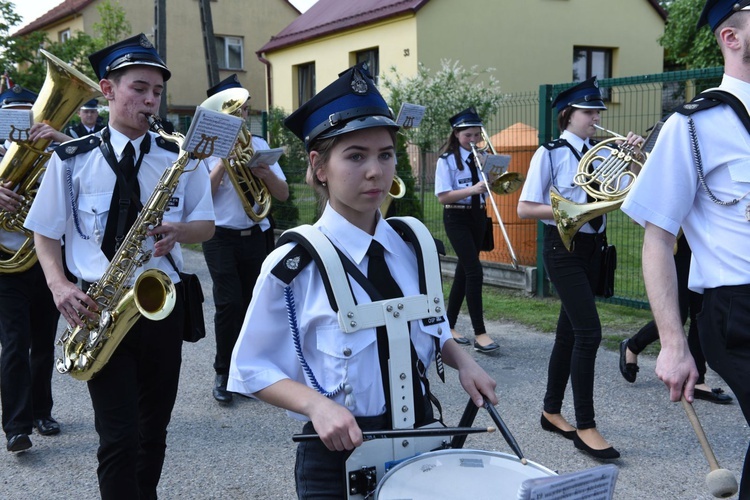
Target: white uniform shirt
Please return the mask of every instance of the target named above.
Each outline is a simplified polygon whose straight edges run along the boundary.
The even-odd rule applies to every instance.
[[[98,280],[108,267],[109,261],[101,250],[101,246],[116,181],[116,176],[102,155],[101,150],[97,147],[90,151],[76,155],[64,161],[55,153],[50,159],[36,199],[26,220],[25,227],[49,238],[58,239],[65,235],[65,254],[70,269],[81,279],[91,282]],[[185,222],[200,220],[214,220],[214,215],[208,174],[205,168],[197,168],[194,160],[187,165],[186,170],[193,170],[183,174],[164,214],[164,221]],[[178,155],[157,145],[158,134],[149,132],[152,141],[149,154],[144,155],[138,174],[141,202],[145,204],[165,170],[173,164]],[[135,276],[147,268],[158,268],[166,272],[175,283],[179,282],[179,277],[168,260],[163,258],[152,258],[135,272]],[[110,127],[112,149],[119,161],[128,139]],[[182,270],[182,257],[179,245],[175,245],[171,253],[178,268]],[[154,240],[150,237],[144,241],[144,247],[153,251]],[[132,142],[138,157],[142,137]],[[76,228],[72,203],[76,206],[75,213],[81,233]],[[88,137],[98,140],[100,133]]]
[[[737,205],[722,206],[712,202],[699,181],[688,129],[688,117],[675,113],[666,121],[651,154],[622,206],[622,210],[642,226],[648,222],[676,235],[681,226],[693,252],[689,277],[689,289],[701,293],[706,288],[750,283],[750,255],[747,250],[747,243],[750,239],[750,223],[746,218],[750,198],[745,197],[750,190],[750,136],[733,110],[724,104],[692,114],[695,125],[706,182],[716,197],[724,202],[745,196]],[[750,84],[725,75],[719,88],[730,91],[742,100],[745,106],[750,106]]]
[[[356,416],[376,416],[386,412],[376,341],[376,329],[372,328],[350,333],[341,332],[336,313],[332,311],[318,267],[312,262],[299,273],[290,285],[293,292],[302,351],[313,373],[325,391],[333,391],[344,381],[352,386],[355,406],[349,410]],[[229,391],[250,395],[283,379],[291,379],[310,386],[297,357],[289,324],[284,294],[285,284],[270,273],[295,244],[291,243],[276,249],[265,261],[253,292],[253,297],[232,355],[228,386]],[[374,238],[385,247],[385,258],[392,275],[406,296],[419,295],[417,262],[413,249],[382,218],[377,226]],[[328,205],[315,227],[323,233],[366,275],[368,259],[366,254],[373,237],[351,224]],[[420,359],[427,365],[434,359],[435,338],[439,338],[441,347],[451,337],[447,321],[426,326],[420,321],[411,321],[411,337]],[[357,303],[372,302],[369,297],[354,279],[349,278]],[[331,399],[344,406],[345,396],[343,391]],[[307,417],[289,412],[291,416],[304,421]]]
[[[247,216],[238,193],[234,188],[228,174],[224,172],[221,182],[213,197],[213,202],[216,215],[216,226],[230,229],[243,230],[258,224],[264,232],[271,227],[267,217],[257,223]],[[265,140],[256,136],[252,136],[251,144],[255,151],[270,149]],[[279,179],[286,180],[282,170],[278,163],[274,163],[270,168]],[[221,160],[213,158],[209,160],[209,171],[214,169]],[[254,209],[259,212],[259,207],[255,203]]]
[[[542,146],[536,151],[531,160],[529,169],[519,200],[547,205],[551,205],[550,196],[550,190],[552,186],[556,187],[562,196],[568,200],[577,203],[587,203],[587,193],[580,187],[575,185],[573,180],[578,170],[579,161],[567,145],[550,150]],[[569,131],[563,131],[560,138],[564,139],[580,153],[585,145],[591,149],[591,144]],[[597,233],[588,222],[581,227],[580,232],[592,234]],[[556,222],[552,219],[546,219],[541,221],[548,225],[556,226]],[[603,232],[607,224],[603,224],[599,231]]]
[[[452,152],[446,155],[441,155],[437,162],[435,181],[435,195],[472,186],[476,183],[472,182],[471,171],[467,163],[467,161],[471,152],[460,148],[460,154],[464,164],[463,170],[459,170],[456,164],[455,157]],[[471,196],[469,196],[452,203],[453,204],[460,204],[471,205]],[[480,204],[485,204],[485,194],[480,195]],[[479,178],[481,180],[481,173],[478,172]]]

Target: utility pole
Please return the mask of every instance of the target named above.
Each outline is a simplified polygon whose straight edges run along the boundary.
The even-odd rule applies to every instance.
[[[210,0],[199,0],[199,4],[201,16],[202,35],[203,35],[205,57],[207,65],[207,76],[208,82],[207,89],[219,83],[219,74],[217,57],[210,3]]]
[[[156,48],[159,55],[166,64],[167,60],[166,50],[167,40],[166,36],[167,32],[166,27],[167,22],[166,9],[166,0],[155,0],[155,38]],[[160,103],[159,114],[160,118],[166,118],[167,112],[167,82],[164,82],[164,87]]]

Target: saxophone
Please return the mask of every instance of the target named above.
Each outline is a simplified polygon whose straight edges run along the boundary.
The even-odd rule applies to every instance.
[[[89,380],[104,367],[127,333],[141,316],[151,320],[165,319],[173,310],[176,298],[175,287],[168,275],[159,269],[149,269],[140,274],[132,286],[128,286],[136,270],[150,259],[152,252],[144,250],[143,243],[147,237],[147,232],[161,223],[166,206],[174,192],[190,158],[190,154],[182,149],[184,138],[181,134],[167,134],[156,117],[150,116],[149,121],[151,128],[163,138],[180,146],[180,155],[170,168],[166,169],[117,251],[102,277],[85,291],[99,306],[98,320],[92,320],[82,315],[83,327],[68,327],[57,343],[62,346],[62,357],[56,361],[56,368],[61,373],[69,373],[76,379],[85,381]]]

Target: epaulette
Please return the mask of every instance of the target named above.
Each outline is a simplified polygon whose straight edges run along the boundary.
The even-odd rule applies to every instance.
[[[674,109],[675,112],[685,116],[689,116],[696,112],[715,107],[722,103],[717,99],[708,98],[699,95],[691,101],[680,105]]]
[[[272,270],[271,273],[288,286],[296,277],[312,260],[312,256],[303,245],[297,244],[282,258]]]
[[[84,137],[65,142],[56,147],[54,151],[63,161],[79,154],[88,152],[98,147],[101,142],[101,137],[98,135],[89,135]]]
[[[175,143],[170,141],[165,140],[162,136],[158,136],[155,141],[158,146],[164,149],[173,153],[179,154],[180,150],[179,146]]]
[[[561,138],[558,138],[557,140],[545,142],[542,146],[549,150],[553,150],[562,147],[566,147],[568,144],[566,140]]]
[[[450,152],[445,152],[439,156],[441,157],[439,158],[445,159],[449,157],[452,153]]]

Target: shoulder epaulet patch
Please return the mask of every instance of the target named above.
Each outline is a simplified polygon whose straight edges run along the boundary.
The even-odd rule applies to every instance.
[[[440,158],[444,159],[449,157],[452,153],[450,152],[444,152],[444,153],[440,155]]]
[[[89,135],[84,137],[65,142],[56,147],[54,151],[63,161],[82,153],[90,151],[96,148],[100,145],[101,139],[99,135]]]
[[[179,146],[173,142],[165,140],[163,137],[160,136],[155,139],[156,144],[161,148],[171,152],[179,154],[180,150]]]
[[[543,148],[544,147],[549,150],[558,149],[556,148],[564,147],[568,144],[566,140],[561,138],[553,141],[549,141],[543,144]]]
[[[690,102],[679,105],[674,111],[685,116],[689,116],[696,112],[715,107],[722,103],[718,99],[706,98],[699,95]]]
[[[271,273],[288,286],[300,272],[312,261],[312,257],[309,252],[305,249],[303,245],[297,244],[284,256],[272,270]]]

